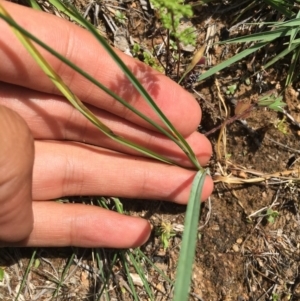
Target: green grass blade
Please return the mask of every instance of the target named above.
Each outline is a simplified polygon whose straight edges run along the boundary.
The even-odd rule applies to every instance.
[[[294,14],[292,10],[291,10],[293,6],[291,6],[293,5],[286,2],[288,1],[284,0],[264,0],[264,2],[272,7],[281,13],[288,17],[292,17]]]
[[[245,36],[238,37],[219,42],[217,43],[219,44],[223,44],[242,43],[255,42],[259,41],[264,42],[269,42],[281,37],[285,37],[290,35],[292,30],[291,28],[287,28],[283,27],[284,28],[280,28],[273,30],[261,32]]]
[[[143,266],[140,261],[138,261],[139,256],[141,253],[137,251],[139,248],[135,249],[137,250],[130,251],[132,250],[127,251],[127,255],[130,260],[130,262],[139,276],[143,284],[144,288],[150,299],[148,300],[154,300],[154,297],[143,270]],[[119,199],[120,198],[111,197],[114,202],[116,207],[116,211],[119,213],[124,214],[124,212],[123,205]],[[125,274],[129,282],[131,278],[130,272],[129,274]],[[125,265],[124,265],[126,273],[128,272]],[[122,260],[126,260],[126,256],[124,256]],[[146,257],[144,254],[144,259],[146,259]]]
[[[294,39],[292,43],[293,44],[298,43],[296,44],[300,44],[300,38],[296,39]]]
[[[67,8],[61,1],[57,0],[49,0],[49,4],[50,3],[59,11],[63,13],[68,16],[71,20],[76,22],[82,26],[85,27],[85,24],[74,14],[70,12]],[[86,22],[88,22],[87,20]]]
[[[139,301],[139,300],[134,284],[132,279],[130,275],[130,271],[126,257],[125,252],[126,251],[121,251],[120,253],[120,257],[124,268],[126,273],[126,274],[130,289],[131,289],[132,295],[135,301]]]
[[[137,261],[135,257],[136,256],[135,252],[128,251],[128,255],[131,263],[135,269],[139,276],[143,284],[145,290],[148,296],[149,300],[154,300],[154,297],[150,287],[148,283],[148,281],[145,276],[145,272],[143,270],[143,264],[142,266],[141,262]]]
[[[0,267],[0,282],[2,282],[5,276],[5,272],[3,268]]]
[[[126,101],[100,83],[87,73],[82,70],[54,50],[49,47],[44,43],[18,25],[7,13],[0,4],[0,18],[4,19],[7,23],[26,37],[35,42],[65,63],[77,72],[86,78],[97,86],[103,90],[109,95],[113,97],[122,104],[143,119],[149,123],[163,134],[165,135],[180,147],[183,151],[189,157],[191,161],[197,169],[201,168],[199,163],[195,155],[185,140],[181,137],[183,139],[182,141],[176,137],[171,133],[162,128],[162,127],[142,113],[137,110]],[[176,163],[164,159],[163,161],[174,164]],[[155,156],[158,158],[160,156]]]
[[[275,22],[273,26],[279,28],[289,28],[293,27],[297,28],[299,26],[300,22],[300,18],[297,16],[296,18],[283,22]]]
[[[34,9],[37,10],[42,11],[41,7],[40,6],[36,0],[27,0],[28,5]]]
[[[159,125],[148,117],[137,110],[126,101],[100,83],[100,82],[96,80],[86,72],[79,68],[70,61],[60,54],[38,39],[30,33],[21,27],[15,22],[4,17],[1,17],[12,26],[19,30],[23,34],[32,40],[52,54],[71,68],[80,74],[95,85],[104,91],[109,95],[114,98],[134,113],[146,121],[154,127],[163,134],[172,140],[174,140],[173,136]],[[68,8],[64,8],[65,10]]]
[[[268,68],[279,60],[283,58],[288,54],[293,51],[298,47],[300,46],[297,44],[292,44],[292,45],[289,49],[288,47],[283,50],[283,51],[278,54],[272,59],[263,66],[264,69],[266,69]]]
[[[291,47],[291,45],[296,38],[297,35],[299,31],[299,26],[296,26],[296,28],[293,28],[291,34],[290,38],[290,42],[289,47]],[[296,19],[300,18],[300,10],[297,14]]]
[[[113,197],[111,198],[115,204],[116,208],[116,211],[119,213],[124,214],[123,205],[120,200],[119,198]]]
[[[30,270],[33,265],[35,258],[36,254],[36,250],[34,250],[31,257],[25,272],[25,274],[22,279],[22,281],[17,294],[15,300],[16,301],[18,301],[20,294],[23,289],[28,276]]]
[[[101,298],[104,291],[106,299],[104,297],[104,300],[110,301],[109,290],[110,290],[109,286],[109,282],[111,277],[111,275],[113,272],[113,267],[115,266],[118,259],[118,253],[116,252],[114,253],[113,258],[110,263],[109,266],[109,268],[105,269],[106,271],[104,274],[104,269],[101,264],[101,259],[98,251],[97,250],[96,255],[98,266],[98,268],[101,269],[101,273],[102,277],[104,280],[102,286],[102,288],[98,294],[98,296],[97,301],[103,300],[103,298]]]
[[[197,169],[201,169],[201,168],[196,156],[190,146],[167,118],[156,104],[149,94],[136,78],[133,74],[125,64],[110,46],[106,41],[91,24],[84,19],[76,10],[76,9],[70,6],[69,13],[73,12],[81,21],[84,25],[94,36],[124,73],[136,89],[145,100],[156,113],[170,131],[176,142],[181,148],[191,161]]]
[[[299,30],[299,26],[298,28],[293,28],[290,36],[290,40],[289,47],[291,47],[291,46],[295,40],[297,35],[298,35]]]
[[[250,3],[250,4],[244,8],[239,11],[239,13],[231,22],[231,24],[235,24],[245,12],[246,12],[254,8],[257,4],[255,0],[251,2]]]
[[[68,262],[63,271],[60,281],[59,281],[55,290],[53,293],[53,297],[57,297],[60,289],[62,286],[65,280],[67,272],[69,271],[70,267],[73,262],[75,255],[73,252],[71,256],[68,261]]]
[[[109,209],[106,203],[106,201],[104,197],[99,198],[101,199],[97,199],[97,202],[98,206],[106,209]]]
[[[209,77],[238,61],[249,55],[263,47],[269,43],[268,41],[266,42],[259,42],[254,45],[230,58],[223,62],[215,66],[207,71],[203,73],[199,76],[198,81],[201,81]]]
[[[142,252],[140,248],[138,248],[137,251],[144,259],[155,271],[159,273],[162,278],[167,281],[170,285],[174,285],[174,282],[160,269]]]
[[[206,175],[206,171],[202,172],[198,171],[193,181],[192,187],[186,213],[185,219],[184,230],[182,239],[182,243],[178,263],[174,292],[174,301],[187,301],[188,299],[191,280],[193,269],[192,269],[195,254],[197,238],[199,218],[201,206],[201,195]]]
[[[298,47],[293,54],[291,62],[288,73],[286,80],[286,86],[290,85],[295,77],[295,72],[296,66],[299,58],[300,52],[300,48],[298,43],[297,45]]]
[[[20,30],[13,27],[15,33],[21,42],[27,50],[32,56],[46,74],[56,86],[64,96],[68,99],[70,103],[98,128],[103,133],[109,137],[113,140],[117,142],[133,149],[147,156],[152,158],[163,162],[169,164],[176,164],[175,162],[167,158],[144,147],[130,141],[122,137],[117,135],[97,118],[80,100],[68,87],[62,80],[60,77],[53,69],[37,50],[30,40],[19,31]],[[5,19],[9,20],[10,16],[4,11],[0,4],[0,11],[5,17],[1,16]]]

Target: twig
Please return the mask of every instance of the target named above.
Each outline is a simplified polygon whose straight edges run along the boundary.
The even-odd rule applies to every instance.
[[[232,123],[237,120],[240,119],[242,119],[250,113],[256,107],[257,103],[255,103],[251,105],[240,114],[239,115],[235,115],[232,117],[224,121],[223,123],[207,132],[203,135],[208,136],[212,134],[218,130],[222,128],[222,127]]]
[[[292,124],[293,124],[299,128],[300,128],[300,123],[295,120],[294,117],[291,116],[287,111],[282,108],[281,109],[282,113],[290,120]]]
[[[282,147],[292,151],[296,153],[300,154],[300,150],[294,149],[287,146],[268,137],[267,136],[264,138]]]
[[[210,219],[212,210],[211,201],[211,197],[209,197],[207,201],[208,207],[208,213],[207,213],[204,225],[199,226],[198,229],[199,230],[201,230],[206,226]]]

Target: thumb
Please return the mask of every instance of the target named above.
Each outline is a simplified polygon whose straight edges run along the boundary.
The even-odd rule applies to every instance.
[[[27,238],[32,230],[33,226],[32,197],[32,175],[34,156],[34,141],[30,131],[24,120],[15,112],[3,106],[0,106],[0,241],[6,245],[10,243],[16,242]]]

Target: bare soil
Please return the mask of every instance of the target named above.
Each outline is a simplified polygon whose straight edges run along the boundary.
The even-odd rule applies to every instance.
[[[201,215],[199,237],[194,267],[190,300],[220,301],[277,300],[300,300],[300,277],[299,262],[300,258],[299,179],[299,141],[300,129],[279,113],[261,108],[255,108],[247,118],[247,128],[237,121],[227,125],[223,138],[218,142],[220,130],[208,136],[216,150],[210,164],[212,175],[216,181],[215,190],[210,200],[203,204]],[[282,95],[287,105],[286,110],[300,123],[299,81],[284,90],[284,84],[290,58],[282,59],[266,71],[261,70],[265,57],[269,58],[283,46],[281,41],[235,64],[202,82],[190,85],[186,79],[183,84],[198,99],[203,111],[203,121],[199,131],[206,133],[234,115],[234,100],[252,104],[262,95],[270,91]],[[172,279],[174,280],[181,239],[180,226],[184,224],[185,207],[167,203],[123,200],[126,211],[149,218],[157,229],[162,222],[171,223],[175,228],[176,235],[170,239],[168,249],[164,251],[158,235],[154,231],[150,240],[142,249],[148,257]],[[122,6],[126,19],[124,25],[116,22],[118,27],[123,27],[128,32],[127,43],[131,39],[142,46],[145,51],[152,51],[152,45],[159,45],[165,36],[165,31],[159,31],[159,23],[150,7],[143,8],[138,0],[128,1],[110,1],[111,6],[100,4],[99,27],[113,44],[114,36],[101,14],[114,16],[113,11]],[[228,35],[248,34],[258,29],[253,26],[241,25],[232,30],[232,26],[251,16],[255,17],[259,7],[255,7],[235,21],[237,15],[245,6],[238,7],[240,1],[232,1],[226,5],[217,0],[212,4],[195,7],[195,16],[191,21],[198,34],[197,46],[198,50],[205,42],[208,29],[214,27],[213,34],[208,38],[215,41],[224,39]],[[29,287],[22,294],[24,300],[30,300],[45,288],[51,286],[55,277],[50,275],[51,265],[61,274],[73,251],[86,264],[93,267],[94,263],[91,250],[68,249],[37,249],[37,256],[40,260],[40,265],[29,272],[26,282]],[[72,274],[59,290],[57,300],[94,300],[99,288],[97,277],[83,265],[79,267],[71,260]],[[3,249],[0,258],[0,266],[4,266],[10,280],[10,288],[15,292],[25,272],[32,250],[16,249]],[[202,72],[232,56],[246,45],[218,45],[206,48],[206,67],[199,67],[197,71]],[[165,280],[158,277],[155,271],[149,267],[149,279],[157,300],[172,300],[172,290]],[[124,274],[117,266],[112,272],[119,275],[111,289],[111,300],[133,300],[124,283]],[[182,52],[181,75],[194,53]],[[261,15],[264,20],[274,19],[276,14],[267,5]],[[0,300],[12,300],[7,287],[0,287]],[[89,1],[79,0],[74,2],[81,11],[86,11]],[[176,65],[172,60],[169,64],[169,76],[176,79]],[[39,295],[36,300],[49,300],[52,292]],[[138,287],[140,300],[148,300],[142,288]],[[232,95],[226,93],[231,85],[237,85]],[[102,250],[109,257],[113,250]],[[93,20],[94,7],[88,15]],[[227,116],[222,101],[226,104]],[[122,293],[116,293],[118,287]],[[160,57],[165,62],[165,56]]]

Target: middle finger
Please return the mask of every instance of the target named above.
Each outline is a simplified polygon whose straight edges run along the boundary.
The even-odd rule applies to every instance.
[[[0,82],[0,104],[4,105],[19,113],[27,123],[35,139],[64,140],[68,140],[82,142],[99,146],[134,155],[141,155],[140,153],[116,142],[102,133],[80,113],[61,97],[6,84]],[[117,134],[128,139],[153,151],[172,159],[180,165],[188,167],[192,167],[190,162],[180,148],[163,135],[144,128],[112,114],[92,106],[88,106],[91,111],[105,124]],[[186,139],[194,151],[201,165],[206,164],[210,157],[212,151],[211,146],[206,137],[198,133],[194,132]]]

